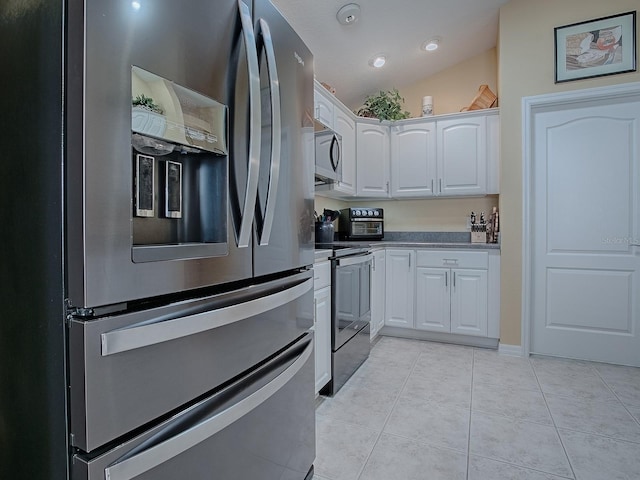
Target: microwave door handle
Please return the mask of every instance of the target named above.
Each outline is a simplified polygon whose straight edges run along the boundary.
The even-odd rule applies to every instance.
[[[249,126],[249,160],[245,196],[241,219],[241,223],[237,242],[239,247],[248,247],[252,232],[253,216],[257,196],[260,162],[261,105],[260,100],[260,80],[258,59],[255,35],[252,22],[251,14],[248,7],[242,0],[238,0],[238,4],[248,64],[250,117]]]
[[[260,19],[259,23],[261,32],[264,42],[269,80],[272,118],[271,139],[271,152],[270,175],[263,226],[259,241],[260,245],[268,245],[275,216],[276,204],[278,196],[278,189],[280,169],[281,151],[281,129],[282,121],[281,117],[280,86],[276,65],[276,61],[272,38],[268,24],[264,19]]]
[[[333,136],[331,144],[329,151],[331,164],[335,173],[337,171],[340,160],[340,147],[337,138],[334,134]],[[336,156],[337,158],[334,157],[334,146],[337,153]]]
[[[212,437],[262,404],[280,390],[300,371],[311,356],[313,349],[313,341],[309,343],[290,366],[268,383],[223,411],[204,420],[185,431],[166,440],[150,447],[105,468],[103,477],[107,480],[130,480],[159,466]]]

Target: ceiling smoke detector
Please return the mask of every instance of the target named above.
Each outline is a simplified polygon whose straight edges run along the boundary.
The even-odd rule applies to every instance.
[[[343,25],[351,25],[355,23],[359,19],[360,13],[360,6],[354,3],[350,3],[345,5],[337,12],[336,17],[339,23]]]

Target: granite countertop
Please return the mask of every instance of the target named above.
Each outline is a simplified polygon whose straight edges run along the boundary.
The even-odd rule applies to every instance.
[[[366,246],[373,248],[379,247],[418,248],[470,249],[491,250],[500,250],[500,243],[471,243],[471,232],[385,232],[383,240],[375,241],[335,241],[334,244],[339,245]]]
[[[332,250],[330,249],[316,249],[315,252],[315,257],[314,262],[317,262],[327,260],[332,254]]]

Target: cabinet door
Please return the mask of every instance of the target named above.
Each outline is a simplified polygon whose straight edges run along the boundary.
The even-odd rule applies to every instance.
[[[486,195],[487,158],[486,153],[486,116],[479,116],[470,118],[437,121],[437,161],[438,177],[437,194],[444,196],[467,195]]]
[[[417,267],[416,272],[416,328],[424,330],[444,332],[448,334],[451,330],[451,306],[450,297],[451,275],[450,269]]]
[[[315,355],[315,389],[316,393],[331,380],[331,288],[328,286],[314,292],[314,325],[315,335],[314,339]]]
[[[411,250],[387,250],[386,255],[386,285],[385,326],[391,326],[409,328],[414,328],[414,307],[415,273],[415,252]]]
[[[379,330],[384,326],[385,292],[385,274],[386,270],[385,261],[386,256],[384,250],[374,252],[372,269],[371,288],[371,339],[375,338]]]
[[[365,197],[388,197],[389,193],[389,135],[388,126],[364,123],[357,123],[356,134],[356,146],[357,195]]]
[[[396,126],[391,127],[391,197],[425,197],[433,195],[436,177],[436,121],[417,124]]]
[[[333,190],[349,195],[355,195],[356,191],[356,130],[355,121],[345,112],[340,108],[334,106],[334,131],[342,136],[342,150],[341,154],[342,168],[342,180],[333,185]]]
[[[500,116],[496,114],[486,116],[487,128],[487,194],[499,194],[500,168]]]
[[[314,89],[314,115],[316,119],[333,130],[334,114],[334,107],[332,102],[323,91],[323,87],[316,86]]]
[[[451,288],[451,332],[468,335],[487,336],[487,302],[488,298],[487,285],[487,270],[452,269]]]

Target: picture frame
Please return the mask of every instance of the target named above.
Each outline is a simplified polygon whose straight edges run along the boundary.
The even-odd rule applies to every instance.
[[[554,28],[555,44],[555,83],[559,83],[590,78],[636,71],[636,11],[632,11]]]

